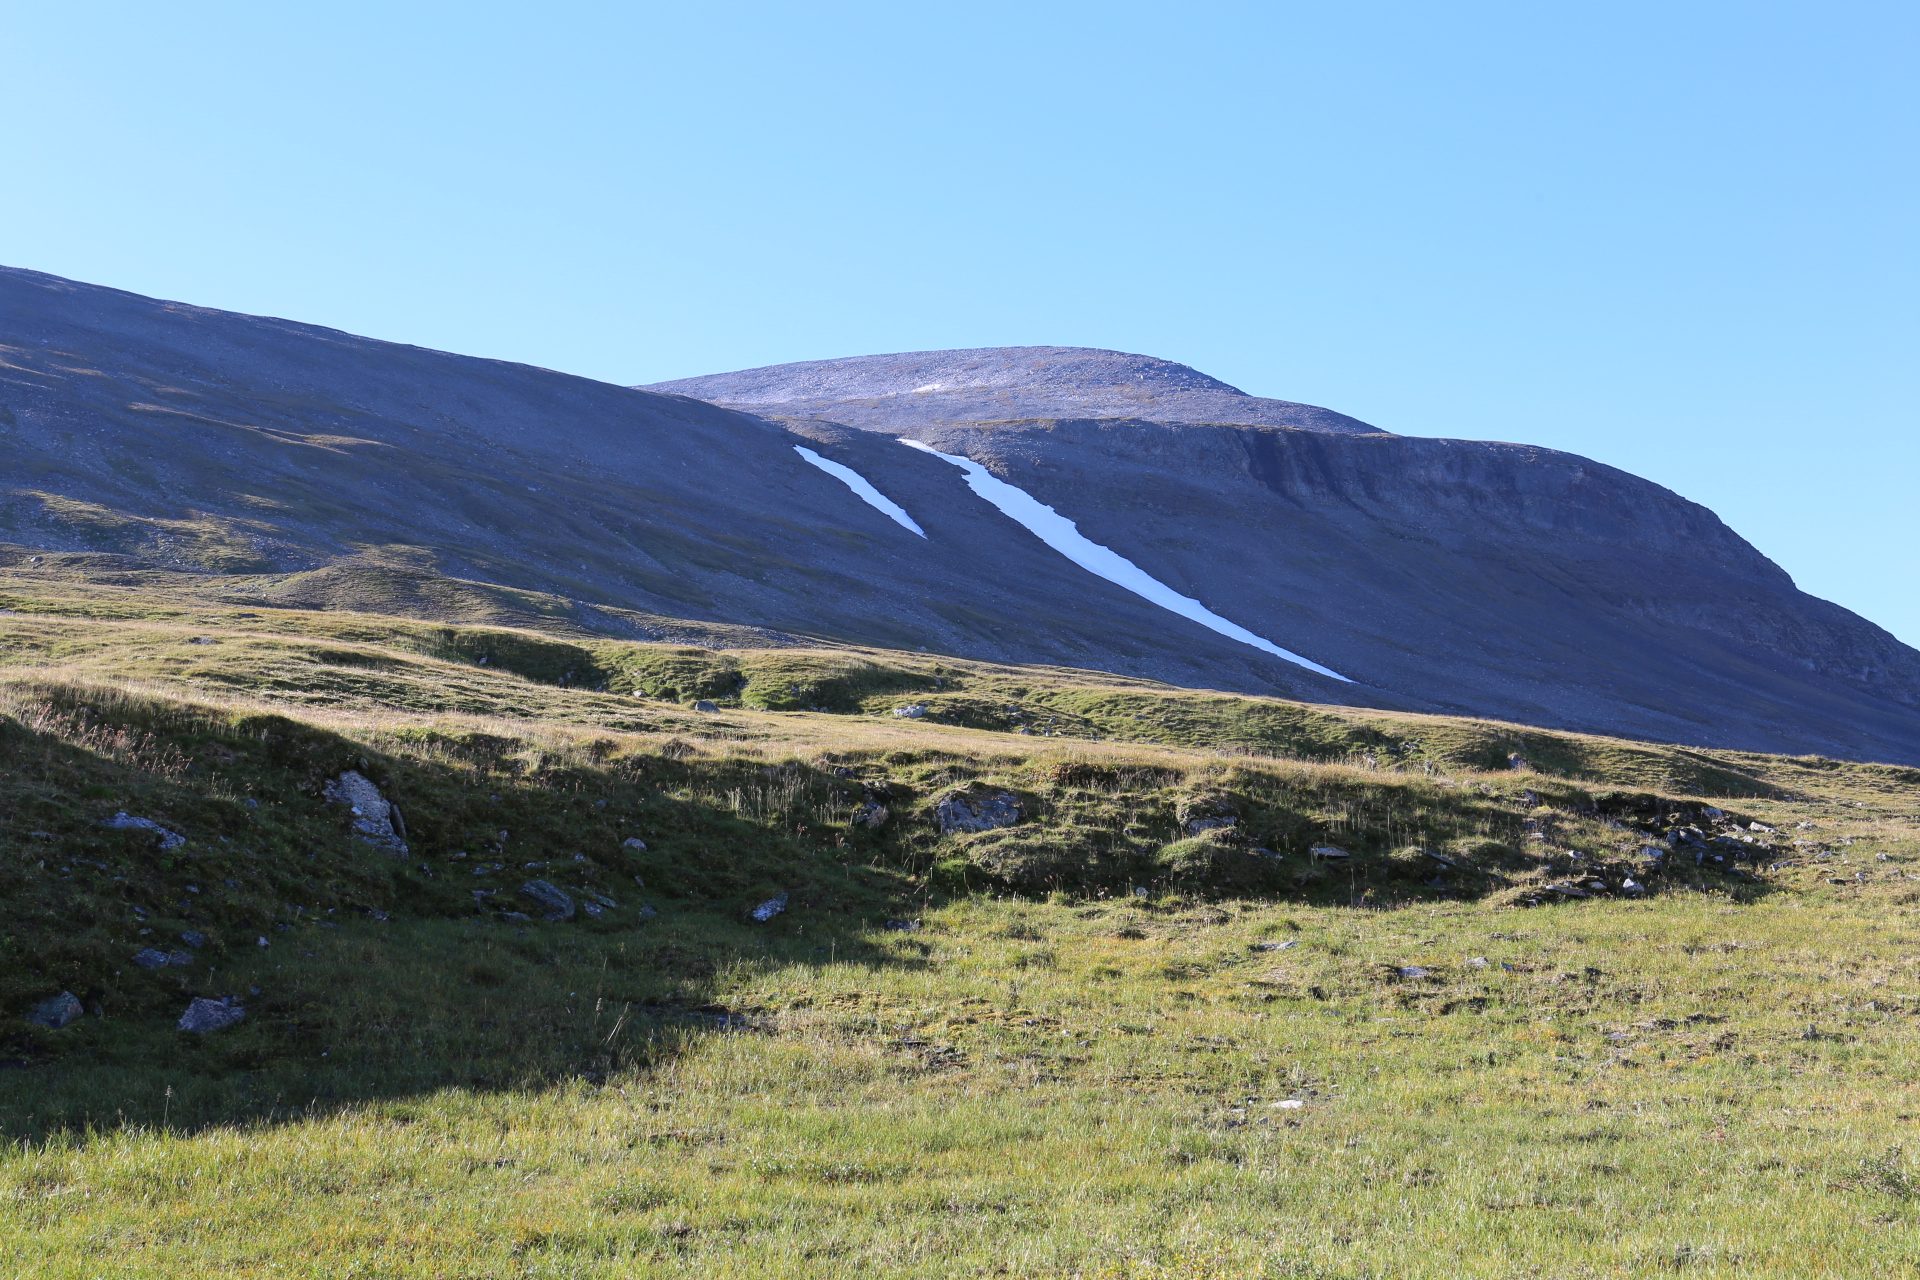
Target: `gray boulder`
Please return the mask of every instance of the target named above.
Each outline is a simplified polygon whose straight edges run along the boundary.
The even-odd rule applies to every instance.
[[[159,836],[159,848],[164,851],[176,849],[186,843],[186,836],[167,829],[149,819],[128,814],[121,810],[111,818],[101,822],[100,826],[116,829],[142,829],[156,832]]]
[[[63,991],[58,995],[40,1003],[26,1016],[26,1020],[52,1030],[59,1030],[78,1019],[83,1013],[81,1002],[71,992]]]
[[[697,712],[716,713],[720,710],[715,702],[705,699],[701,699],[694,702],[692,709]]]
[[[576,912],[576,904],[571,896],[556,886],[543,880],[535,880],[524,883],[520,888],[520,893],[538,903],[542,909],[544,918],[550,921],[563,922],[573,919]]]
[[[982,832],[1012,826],[1021,821],[1025,815],[1021,802],[1012,792],[1002,789],[975,788],[945,796],[935,804],[936,821],[943,834]]]
[[[203,1034],[220,1030],[235,1024],[244,1018],[245,1010],[227,999],[217,1000],[195,997],[177,1024],[179,1030]]]
[[[151,971],[166,967],[170,963],[167,953],[150,948],[146,948],[136,953],[132,959],[134,964]]]
[[[349,769],[327,783],[323,794],[329,802],[349,806],[353,816],[352,828],[358,837],[394,856],[403,857],[409,853],[396,807],[383,796],[377,786],[360,771]]]
[[[750,920],[759,923],[765,923],[784,911],[787,907],[789,900],[789,894],[783,891],[751,910],[748,914]]]

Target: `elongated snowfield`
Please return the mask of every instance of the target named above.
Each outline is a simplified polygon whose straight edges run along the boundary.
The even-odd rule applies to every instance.
[[[856,471],[802,446],[794,446],[796,452],[812,465],[842,481],[861,499],[907,529],[924,539],[927,535],[905,510],[887,498],[874,486]]]
[[[1196,600],[1181,595],[1112,550],[1080,535],[1076,524],[1017,487],[999,479],[970,458],[942,453],[924,442],[902,438],[899,443],[927,452],[962,469],[972,490],[1070,560],[1093,573],[1175,613],[1188,618],[1216,632],[1313,671],[1344,682],[1354,682],[1328,668],[1281,647],[1215,613]]]

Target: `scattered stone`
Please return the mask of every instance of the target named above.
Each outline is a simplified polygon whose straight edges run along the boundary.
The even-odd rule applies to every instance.
[[[1249,851],[1252,855],[1266,858],[1277,861],[1282,859],[1282,855],[1274,850],[1262,847],[1253,847]]]
[[[174,951],[167,953],[167,963],[169,967],[192,967],[194,963],[194,958],[191,952]]]
[[[604,913],[604,908],[597,903],[587,902],[582,905],[582,909],[590,918],[599,919]]]
[[[531,922],[532,917],[526,913],[510,911],[500,912],[499,919],[505,922]]]
[[[1424,967],[1415,965],[1397,967],[1397,972],[1400,977],[1412,979],[1421,979],[1431,976],[1431,971]]]
[[[1150,890],[1145,887],[1136,887],[1133,891],[1133,896],[1139,899],[1145,899],[1150,897]]]
[[[1529,769],[1529,764],[1523,755],[1517,753],[1509,755],[1508,766],[1511,771],[1525,771]]]
[[[257,946],[264,948],[270,945],[267,938],[264,936],[257,936]]]
[[[52,1030],[59,1030],[78,1019],[83,1013],[81,1002],[71,992],[63,991],[60,994],[40,1003],[26,1016],[26,1020]]]
[[[384,798],[376,785],[358,770],[348,769],[327,783],[322,794],[330,802],[349,806],[353,815],[352,829],[357,836],[394,856],[406,857],[408,849],[394,806]]]
[[[196,949],[203,947],[207,941],[207,936],[196,931],[184,931],[178,936],[189,946]]]
[[[928,709],[924,704],[909,704],[893,708],[892,713],[895,717],[902,718],[917,719],[925,717]]]
[[[1208,817],[1196,819],[1187,823],[1185,829],[1188,836],[1197,836],[1206,831],[1231,829],[1237,825],[1237,818],[1229,817]]]
[[[879,830],[889,818],[889,809],[876,801],[868,801],[852,818],[850,825],[865,826],[871,830]]]
[[[753,922],[764,923],[786,910],[790,895],[784,891],[749,911],[748,916]]]
[[[1310,847],[1309,852],[1310,857],[1321,859],[1328,858],[1344,858],[1352,856],[1349,852],[1336,846],[1326,845],[1318,845]]]
[[[659,915],[659,911],[651,904],[647,903],[643,903],[638,910],[638,914],[643,918],[652,918]]]
[[[1271,1109],[1302,1109],[1305,1105],[1304,1101],[1296,1099],[1285,1099],[1270,1104]]]
[[[1011,791],[977,787],[945,796],[935,804],[936,820],[943,834],[989,831],[1015,825],[1025,816],[1021,802]]]
[[[1476,969],[1484,969],[1488,968],[1490,963],[1488,959],[1484,957],[1473,957],[1466,962],[1469,967]]]
[[[1630,895],[1641,895],[1647,891],[1645,886],[1631,878],[1627,878],[1622,882],[1621,891]]]
[[[573,919],[576,909],[574,899],[559,888],[543,880],[531,880],[520,887],[521,894],[536,901],[543,909],[544,918],[550,921],[561,922]]]
[[[643,852],[647,851],[647,845],[640,838],[630,837],[622,842],[622,847],[633,850]]]
[[[140,951],[133,956],[133,963],[151,971],[166,967],[169,963],[167,954],[151,948],[147,948]]]
[[[118,829],[142,829],[154,831],[160,835],[159,848],[165,852],[186,844],[186,836],[167,829],[149,819],[130,815],[121,811],[99,824],[104,827]]]
[[[720,710],[716,703],[707,699],[701,699],[694,702],[692,708],[695,712],[716,713]]]
[[[618,909],[618,903],[609,897],[591,889],[582,887],[575,891],[581,896],[605,908]]]
[[[888,920],[885,924],[886,929],[895,931],[908,932],[917,931],[921,926],[921,922],[917,920]]]
[[[1252,944],[1249,949],[1256,952],[1276,952],[1288,950],[1298,945],[1298,939],[1281,942],[1264,942]]]
[[[195,998],[177,1024],[179,1030],[203,1034],[220,1030],[235,1024],[244,1018],[245,1010],[228,999],[218,1000]]]

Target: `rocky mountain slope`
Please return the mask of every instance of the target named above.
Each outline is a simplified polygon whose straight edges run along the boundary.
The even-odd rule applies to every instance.
[[[1315,702],[1476,715],[1673,742],[1908,762],[1920,759],[1920,655],[1849,612],[1810,597],[1703,508],[1627,474],[1572,456],[1523,446],[1394,437],[1325,410],[1256,398],[1164,360],[1053,348],[855,358],[631,390],[520,365],[382,343],[308,325],[195,308],[23,271],[0,271],[0,534],[15,555],[91,552],[85,573],[220,572],[233,600],[368,609],[453,620],[512,620],[647,639],[681,618],[691,634],[813,638],[998,661],[1054,664]]]

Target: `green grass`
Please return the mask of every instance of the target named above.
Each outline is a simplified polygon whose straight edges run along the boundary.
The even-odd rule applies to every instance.
[[[848,648],[706,648],[365,614],[239,608],[149,576],[117,585],[96,574],[0,579],[0,777],[0,1233],[19,1276],[1290,1276],[1295,1277],[1908,1276],[1920,1239],[1915,1026],[1920,1000],[1920,776],[1910,769],[1710,751],[1198,692],[1093,674]],[[1759,862],[1646,869],[1634,854],[1664,824],[1715,824],[1776,827]],[[366,771],[404,808],[412,852],[402,861],[358,841],[321,786],[348,766]],[[931,820],[942,795],[985,787],[1014,791],[1028,817],[1001,832],[943,836]],[[513,920],[530,876],[615,901],[599,921]],[[1653,892],[1523,908],[1576,876],[1631,867]],[[172,1029],[189,997],[230,995],[249,1009],[240,1025],[204,1038]],[[59,989],[82,996],[89,1016],[51,1033],[21,1016]],[[204,933],[192,968],[142,972],[129,958]],[[123,809],[189,835],[182,850],[97,823]],[[790,909],[762,925],[742,913],[779,891]],[[889,810],[878,829],[853,820],[875,798]],[[1222,814],[1234,828],[1193,836],[1190,822]]]
[[[263,1070],[207,1062],[270,1033],[264,1018],[228,1049],[157,1044],[136,1064],[98,1066],[43,1083],[36,1105],[91,1108],[94,1127],[23,1146],[0,1173],[17,1275],[1193,1275],[1447,1276],[1716,1274],[1849,1277],[1908,1275],[1916,1246],[1913,1016],[1920,924],[1911,913],[1834,905],[1733,907],[1705,897],[1520,913],[1464,904],[1396,912],[1169,900],[1140,905],[969,901],[932,911],[916,934],[866,934],[856,961],[826,954],[799,913],[751,937],[730,922],[678,917],[639,940],[577,935],[562,926],[364,926],[302,939],[313,958],[247,957],[229,976],[300,1000],[307,1061]],[[723,1031],[700,1005],[734,1010],[739,1026]],[[1387,976],[1408,962],[1432,969],[1426,981]]]

